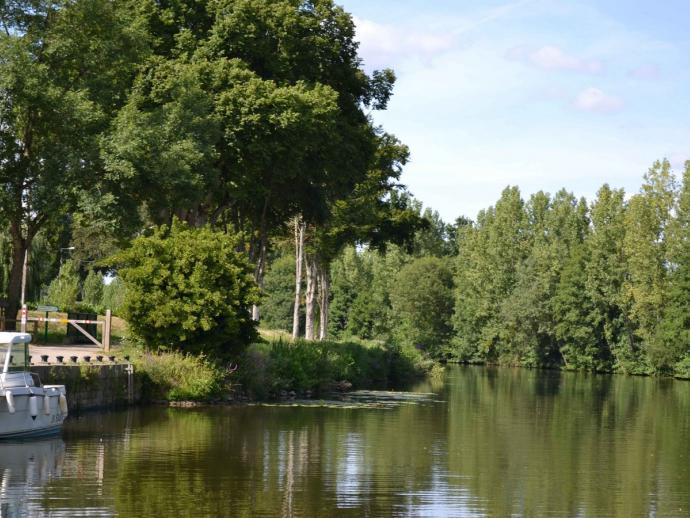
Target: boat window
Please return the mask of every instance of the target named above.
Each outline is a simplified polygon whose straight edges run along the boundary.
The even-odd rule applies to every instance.
[[[9,371],[23,371],[28,370],[28,344],[14,344],[11,351],[10,358]],[[8,345],[2,345],[3,349],[0,352],[0,372],[4,368],[7,351],[9,347]]]

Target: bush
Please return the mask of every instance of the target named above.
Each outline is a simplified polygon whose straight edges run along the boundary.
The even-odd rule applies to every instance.
[[[239,379],[245,389],[252,397],[261,398],[274,397],[282,391],[293,390],[303,392],[308,390],[317,393],[330,389],[338,382],[347,381],[355,388],[386,388],[402,386],[413,381],[428,372],[433,364],[412,348],[403,348],[387,344],[350,342],[309,342],[305,341],[287,342],[281,340],[270,343],[260,343],[251,345],[240,362]]]
[[[148,397],[154,399],[162,399],[174,401],[195,400],[207,400],[219,394],[222,390],[224,383],[225,371],[203,356],[188,355],[177,352],[169,352],[160,354],[145,353],[135,355],[133,361],[136,370],[145,376],[147,381]]]
[[[234,236],[213,231],[208,228],[194,229],[175,219],[171,227],[163,226],[155,230],[152,236],[135,238],[131,247],[115,256],[113,260],[119,267],[119,274],[126,286],[123,314],[133,335],[149,347],[163,347],[193,353],[205,353],[213,357],[232,355],[257,337],[255,325],[250,316],[250,306],[258,301],[258,291],[253,280],[251,267],[245,257],[236,251],[239,244]]]
[[[677,378],[690,380],[690,355],[685,357],[680,361],[675,364],[674,369],[674,374]]]

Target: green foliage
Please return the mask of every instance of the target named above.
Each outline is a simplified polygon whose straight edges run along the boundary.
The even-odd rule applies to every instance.
[[[553,197],[538,192],[524,205],[516,190],[506,189],[496,206],[480,213],[476,225],[456,227],[459,248],[455,278],[456,289],[454,355],[462,361],[483,361],[536,367],[553,366],[576,370],[615,371],[637,374],[684,374],[689,353],[690,265],[690,218],[689,171],[679,191],[668,160],[653,164],[639,193],[626,200],[624,192],[603,185],[591,206],[562,190]]]
[[[102,305],[104,289],[104,284],[103,275],[90,269],[82,285],[82,303],[94,308],[95,312],[102,313]]]
[[[464,228],[459,238],[462,244],[457,261],[454,326],[457,337],[457,353],[459,358],[469,361],[477,359],[496,361],[502,356],[512,356],[500,339],[504,329],[504,323],[501,317],[501,306],[513,291],[517,278],[518,268],[528,252],[527,218],[518,188],[510,187],[504,190],[500,199],[495,206],[479,213],[476,225]]]
[[[191,353],[206,353],[222,357],[240,349],[256,337],[255,324],[250,318],[249,307],[258,301],[258,293],[251,274],[251,269],[244,256],[236,251],[237,239],[231,235],[214,232],[207,228],[193,229],[178,221],[174,221],[171,227],[163,226],[155,230],[151,236],[135,238],[131,247],[112,258],[119,267],[119,275],[127,286],[123,311],[132,333],[150,347],[165,347]]]
[[[423,348],[438,354],[450,338],[452,329],[451,321],[453,310],[453,284],[452,273],[444,260],[434,257],[424,257],[413,261],[402,268],[396,278],[390,294],[396,325],[395,334],[402,343]]]
[[[93,189],[103,176],[99,156],[100,137],[108,127],[113,113],[123,100],[142,48],[140,42],[146,41],[130,18],[131,13],[126,3],[100,0],[55,3],[40,0],[33,2],[2,2],[0,12],[4,29],[0,35],[0,90],[3,100],[0,104],[0,192],[0,221],[8,223],[14,252],[8,295],[11,312],[17,307],[21,285],[21,259],[40,229],[59,222],[77,206],[80,193]]]
[[[135,354],[132,358],[136,371],[147,380],[148,397],[152,399],[161,399],[173,401],[198,400],[203,401],[219,395],[224,386],[225,374],[224,370],[204,356],[184,354],[180,352],[166,352],[161,354],[143,353]]]
[[[282,391],[312,391],[316,393],[332,390],[337,383],[347,381],[355,388],[384,388],[400,386],[410,382],[427,372],[432,367],[415,349],[370,342],[309,342],[303,341],[291,342],[275,341],[277,342],[252,344],[240,362],[239,378],[242,385],[249,394],[260,399],[277,396]]]
[[[597,325],[595,321],[596,308],[587,290],[587,277],[586,268],[587,262],[586,249],[584,245],[572,249],[571,255],[561,271],[559,282],[554,295],[553,304],[555,321],[554,336],[560,345],[560,352],[562,356],[565,368],[575,370],[583,370],[598,371],[610,369],[610,358],[606,350],[602,350],[598,345],[603,342],[601,326]]]
[[[80,291],[80,279],[77,267],[75,262],[71,260],[67,260],[63,264],[60,269],[58,276],[50,283],[47,293],[46,302],[56,306],[62,311],[66,312],[76,310],[77,302]]]
[[[261,302],[262,326],[269,329],[292,331],[295,281],[295,262],[293,256],[282,256],[271,263],[264,279],[263,290],[265,294]]]
[[[114,315],[121,316],[124,306],[126,290],[125,284],[119,277],[115,277],[109,284],[103,286],[103,294],[101,302],[101,305],[104,310],[110,309]]]
[[[329,332],[336,337],[356,337],[362,339],[372,339],[387,340],[391,338],[395,322],[390,297],[391,290],[394,285],[399,270],[413,258],[409,254],[403,252],[399,246],[389,245],[385,253],[370,249],[358,250],[353,246],[346,247],[338,258],[333,262],[331,270],[332,286],[331,318]]]
[[[686,165],[676,211],[676,217],[669,229],[668,246],[669,261],[672,266],[668,275],[668,287],[665,293],[662,319],[658,326],[656,340],[657,347],[651,350],[652,360],[658,369],[665,372],[671,371],[686,378],[690,377],[690,160]]]

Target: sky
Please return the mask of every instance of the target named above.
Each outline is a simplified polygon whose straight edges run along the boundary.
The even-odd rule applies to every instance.
[[[393,97],[386,111],[372,113],[375,121],[410,147],[412,157],[401,179],[418,199],[439,212],[447,222],[462,215],[474,218],[479,210],[494,204],[507,185],[519,185],[524,197],[540,190],[553,193],[563,188],[592,200],[604,182],[632,193],[639,191],[643,176],[655,160],[668,158],[679,175],[690,154],[690,30],[690,2],[686,0],[340,0],[340,4],[353,15],[366,71],[392,67],[398,78]]]

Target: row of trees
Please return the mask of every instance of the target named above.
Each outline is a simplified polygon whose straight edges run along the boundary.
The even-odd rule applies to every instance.
[[[690,163],[679,186],[668,161],[656,162],[646,175],[640,192],[627,199],[622,191],[603,186],[591,205],[562,190],[552,198],[543,193],[534,194],[525,204],[515,188],[506,189],[495,207],[481,213],[476,224],[461,235],[456,279],[457,295],[454,320],[459,356],[466,359],[483,359],[530,365],[565,365],[572,368],[596,370],[617,370],[636,373],[687,371],[690,366],[690,344],[688,337],[690,310],[690,287],[688,273],[690,255]]]
[[[472,362],[488,362],[512,365],[562,367],[585,370],[688,375],[690,371],[690,162],[680,180],[675,177],[668,160],[655,163],[645,176],[640,192],[627,198],[622,190],[604,185],[591,203],[564,190],[552,195],[540,191],[524,201],[517,187],[506,187],[496,205],[479,213],[476,223],[461,219],[449,226],[429,210],[417,213],[427,223],[425,228],[416,232],[409,248],[390,246],[384,255],[371,248],[349,247],[332,265],[331,333],[378,339],[392,338],[431,350],[436,355]],[[288,328],[291,305],[289,280],[295,263],[286,256],[276,259],[267,279],[269,298],[266,304],[267,324]]]

